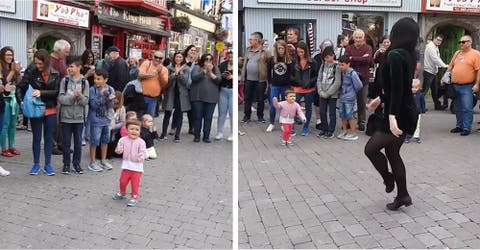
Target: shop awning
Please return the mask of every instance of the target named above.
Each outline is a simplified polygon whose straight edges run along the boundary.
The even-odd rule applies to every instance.
[[[158,29],[154,29],[143,26],[137,25],[131,23],[123,22],[117,20],[102,16],[98,16],[98,21],[101,25],[102,24],[119,27],[130,30],[136,31],[163,36],[166,37],[171,37],[170,32],[164,30]]]

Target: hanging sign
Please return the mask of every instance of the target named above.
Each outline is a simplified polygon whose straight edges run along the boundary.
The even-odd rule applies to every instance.
[[[71,6],[49,1],[41,0],[37,0],[35,15],[35,20],[40,21],[52,22],[69,26],[73,26],[86,29],[89,29],[89,10]]]
[[[429,11],[436,12],[440,11],[443,12],[466,13],[473,13],[480,14],[480,1],[476,0],[454,0],[456,1],[450,0],[424,0],[424,8],[427,12]]]

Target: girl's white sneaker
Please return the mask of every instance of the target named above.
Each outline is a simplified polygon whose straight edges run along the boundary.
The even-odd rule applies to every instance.
[[[6,176],[10,175],[10,172],[6,170],[2,167],[0,165],[0,176]]]

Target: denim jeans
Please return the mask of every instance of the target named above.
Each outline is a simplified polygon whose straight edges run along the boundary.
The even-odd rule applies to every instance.
[[[299,102],[303,96],[305,104],[305,111],[306,121],[303,127],[308,129],[309,125],[312,115],[312,109],[313,99],[315,95],[315,90],[314,92],[302,94],[300,93],[296,93],[296,101]]]
[[[146,107],[146,114],[150,114],[153,118],[155,114],[155,112],[157,101],[157,97],[154,97],[144,96],[144,99]]]
[[[5,111],[3,115],[3,119],[2,123],[3,125],[1,133],[1,145],[2,149],[6,149],[15,145],[16,122],[17,120],[18,110],[12,113],[12,108],[10,104],[10,102],[5,102]],[[7,146],[7,137],[8,138],[8,148]]]
[[[53,130],[55,127],[57,118],[56,114],[50,115],[38,118],[31,118],[31,124],[33,136],[32,143],[32,147],[34,159],[34,164],[39,166],[40,162],[40,152],[42,136],[42,128],[43,126],[44,149],[45,165],[51,165],[51,158],[53,146]]]
[[[223,133],[224,124],[226,119],[227,114],[228,112],[230,124],[230,130],[232,133],[233,129],[233,97],[233,93],[232,88],[228,88],[222,87],[220,91],[220,94],[218,106],[218,111],[217,132],[219,133]]]
[[[456,127],[466,130],[471,131],[472,124],[473,120],[473,99],[474,97],[472,91],[473,84],[463,84],[465,85],[454,84],[455,94],[455,105],[456,123]]]
[[[217,103],[210,103],[199,101],[193,101],[192,104],[192,108],[194,112],[194,136],[199,139],[202,129],[202,120],[203,122],[203,137],[204,139],[208,139],[210,135],[211,125],[216,104]]]
[[[73,166],[80,165],[81,159],[82,137],[83,123],[62,123],[63,141],[63,147],[68,150],[63,150],[63,164],[69,167],[72,162]],[[74,145],[73,159],[71,162],[70,151],[71,141],[72,134],[73,135]]]
[[[251,110],[252,104],[253,102],[257,102],[257,117],[259,118],[263,118],[264,106],[264,94],[266,87],[266,82],[250,81],[245,81],[244,90],[244,114],[246,118],[250,119],[252,111]]]
[[[321,124],[322,128],[321,127],[322,131],[330,133],[334,133],[336,126],[336,110],[337,98],[329,98],[325,99],[320,97],[319,99],[320,105],[320,118],[322,122]],[[328,110],[329,120],[327,120],[327,112]]]
[[[285,98],[285,92],[288,88],[289,90],[289,86],[274,86],[272,85],[270,89],[269,98],[270,107],[269,110],[269,118],[270,124],[274,124],[275,121],[276,111],[275,107],[273,105],[273,97],[277,97],[278,101],[286,99]]]

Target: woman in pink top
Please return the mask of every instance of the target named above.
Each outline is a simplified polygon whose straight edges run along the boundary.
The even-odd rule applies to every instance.
[[[303,122],[306,122],[306,118],[304,114],[301,109],[301,106],[295,101],[296,97],[296,93],[292,90],[285,90],[285,97],[286,101],[278,102],[278,100],[275,96],[272,101],[275,108],[280,110],[280,116],[279,121],[282,126],[283,133],[282,140],[282,145],[293,145],[291,138],[291,131],[293,127],[294,122],[294,118],[296,115],[300,116]]]

